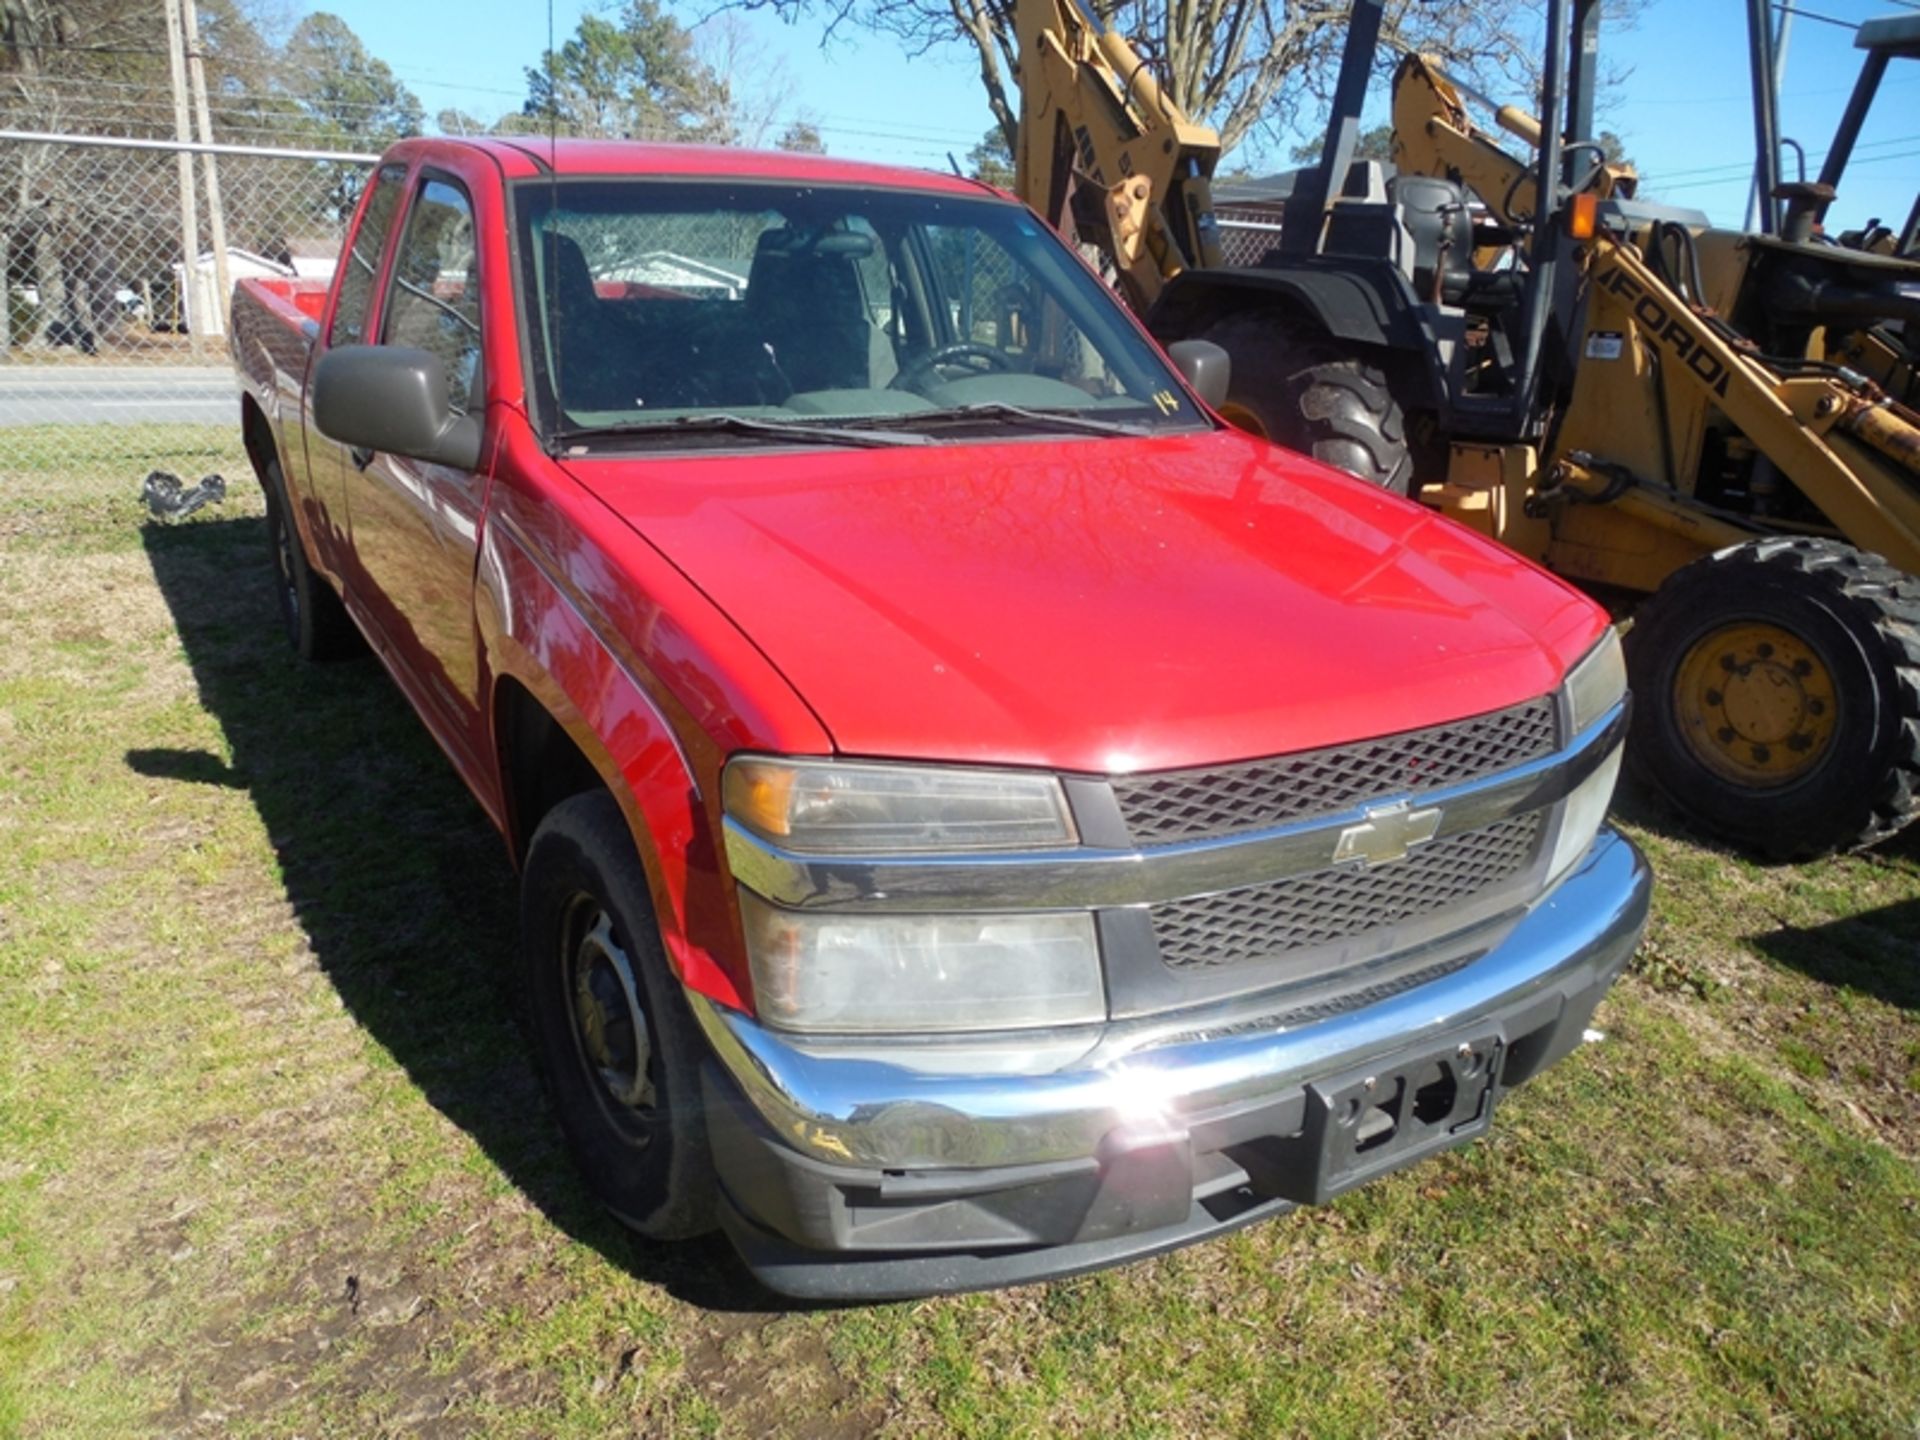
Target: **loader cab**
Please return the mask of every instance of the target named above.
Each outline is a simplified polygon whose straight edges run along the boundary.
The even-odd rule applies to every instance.
[[[1855,34],[1855,48],[1865,53],[1861,69],[1816,181],[1778,183],[1772,192],[1785,206],[1779,232],[1788,240],[1809,240],[1823,224],[1841,189],[1847,167],[1892,61],[1920,59],[1920,14],[1883,17],[1862,23]],[[1876,221],[1862,228],[1856,248],[1891,257],[1920,258],[1920,196],[1898,232]]]
[[[1372,260],[1366,283],[1402,323],[1381,333],[1382,350],[1400,352],[1401,388],[1451,434],[1503,439],[1537,435],[1545,413],[1538,398],[1567,374],[1575,338],[1561,321],[1573,311],[1577,243],[1560,219],[1572,192],[1600,178],[1592,142],[1599,0],[1557,0],[1547,6],[1541,110],[1565,124],[1532,125],[1528,160],[1515,166],[1503,207],[1475,199],[1474,176],[1459,173],[1383,175],[1380,166],[1354,161],[1364,100],[1381,44],[1384,4],[1363,0],[1353,8],[1321,157],[1287,201],[1280,248],[1266,263],[1278,267],[1340,266],[1358,278],[1355,262]],[[1522,191],[1551,198],[1515,223],[1502,213]],[[1429,63],[1410,56],[1396,72],[1395,89]],[[1450,93],[1449,84],[1429,70],[1419,77]]]
[[[1856,229],[1833,236],[1826,228],[1827,215],[1840,198],[1848,165],[1892,63],[1920,59],[1920,14],[1884,17],[1861,24],[1854,39],[1863,62],[1817,178],[1782,181],[1777,171],[1784,142],[1778,136],[1772,43],[1765,0],[1750,0],[1749,31],[1753,68],[1757,184],[1773,201],[1761,207],[1761,234],[1706,237],[1710,270],[1718,272],[1708,298],[1744,333],[1755,337],[1765,353],[1816,363],[1836,363],[1869,377],[1891,396],[1910,405],[1920,400],[1920,197],[1897,230],[1874,217]]]

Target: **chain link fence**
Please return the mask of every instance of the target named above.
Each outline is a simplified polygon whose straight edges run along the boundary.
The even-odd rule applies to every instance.
[[[135,485],[153,468],[175,473],[189,484],[208,473],[245,474],[234,383],[225,348],[225,300],[233,281],[252,275],[331,277],[349,219],[374,157],[341,153],[0,131],[0,479],[54,473]],[[600,274],[729,294],[745,283],[759,229],[742,218],[690,232],[633,237],[584,233]],[[974,338],[990,338],[1014,281],[1002,251],[977,244],[940,257],[951,294],[965,297],[955,323]],[[1223,211],[1219,228],[1228,265],[1254,265],[1277,242],[1279,225],[1266,211]],[[208,203],[208,166],[214,168],[221,203],[217,215]],[[191,185],[193,242],[189,247],[182,192]]]
[[[1264,218],[1229,218],[1223,215],[1219,219],[1218,227],[1224,263],[1232,267],[1252,267],[1258,265],[1267,252],[1278,245],[1281,227],[1277,221]]]
[[[347,153],[0,132],[0,479],[54,473],[136,485],[152,468],[172,471],[190,484],[210,472],[244,474],[235,387],[225,347],[226,288],[243,276],[330,276],[371,159]],[[221,204],[209,206],[208,168],[213,168]],[[192,195],[192,244],[182,199]]]
[[[1251,197],[1232,192],[1254,188],[1242,183],[1222,185],[1228,194],[1214,196],[1213,216],[1220,224],[1220,252],[1226,264],[1237,266],[1257,266],[1268,252],[1280,243],[1280,218],[1287,212],[1284,198]],[[1271,191],[1272,181],[1258,182],[1259,188]]]

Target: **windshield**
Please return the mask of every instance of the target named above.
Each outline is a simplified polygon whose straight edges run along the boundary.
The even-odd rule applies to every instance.
[[[735,447],[804,438],[794,426],[922,431],[934,439],[992,428],[1056,433],[1070,421],[1085,431],[1195,428],[1209,423],[1100,283],[1024,208],[1002,201],[906,191],[756,183],[594,179],[521,184],[515,194],[522,289],[536,395],[546,429],[572,440],[658,432]],[[719,416],[766,422],[756,426],[700,423]]]

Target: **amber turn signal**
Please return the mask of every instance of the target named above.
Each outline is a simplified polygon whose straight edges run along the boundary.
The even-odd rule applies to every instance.
[[[790,834],[792,794],[797,776],[794,768],[776,763],[746,760],[729,767],[725,777],[725,804],[728,812],[769,838],[784,838]]]
[[[1573,238],[1583,240],[1592,238],[1596,232],[1597,224],[1598,197],[1590,192],[1574,195],[1566,211],[1568,232]]]

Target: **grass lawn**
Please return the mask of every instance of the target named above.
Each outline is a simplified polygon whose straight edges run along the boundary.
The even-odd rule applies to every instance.
[[[718,1240],[665,1251],[637,1244],[594,1210],[560,1153],[497,977],[514,926],[511,878],[497,840],[375,664],[299,668],[276,633],[257,492],[237,482],[226,505],[173,529],[146,526],[137,496],[143,461],[110,478],[70,434],[39,466],[0,481],[0,1436],[497,1434],[1118,1436],[1915,1435],[1920,1408],[1920,840],[1798,869],[1765,869],[1684,839],[1665,817],[1625,804],[1662,880],[1650,940],[1597,1019],[1606,1036],[1508,1100],[1492,1138],[1334,1203],[1119,1273],[1007,1293],[847,1310],[785,1310],[744,1280]],[[207,441],[183,434],[168,466],[192,481]]]
[[[116,425],[48,424],[0,428],[0,510],[19,508],[31,498],[43,496],[70,503],[78,499],[75,488],[93,483],[99,496],[113,494],[115,482],[129,477],[136,487],[150,469],[170,470],[190,485],[209,472],[221,472],[230,480],[252,482],[237,426],[163,422]]]

